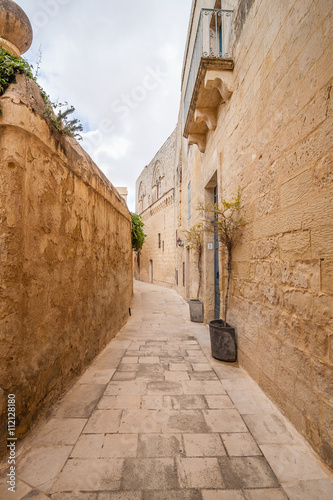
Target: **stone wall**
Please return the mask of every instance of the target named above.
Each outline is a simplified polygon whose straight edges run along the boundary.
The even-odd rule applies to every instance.
[[[149,164],[144,169],[136,182],[136,211],[140,214],[145,225],[143,229],[147,236],[142,250],[139,256],[135,255],[134,260],[134,275],[136,279],[168,287],[174,287],[176,282],[175,267],[176,241],[174,210],[174,184],[176,140],[176,131],[174,131]],[[157,188],[156,181],[160,181],[159,196],[157,199]]]
[[[182,147],[182,193],[176,218],[187,229],[187,198],[186,185],[191,181],[192,199],[196,201],[212,201],[212,187],[217,186],[220,198],[231,199],[240,185],[242,190],[243,214],[246,224],[242,232],[242,240],[233,251],[234,267],[229,321],[237,328],[239,361],[332,468],[333,452],[333,334],[333,235],[332,104],[332,3],[320,0],[297,0],[291,1],[257,0],[253,2],[239,2],[245,14],[236,14],[240,27],[234,49],[233,92],[229,100],[218,108],[216,129],[208,131],[205,153],[201,153],[196,145],[190,146],[185,138]],[[205,245],[203,294],[207,320],[212,318],[213,290],[213,268],[212,255]],[[179,263],[186,261],[184,248],[177,257]],[[220,278],[221,291],[225,289],[225,271]],[[190,51],[183,70],[186,76],[190,62]],[[193,45],[196,31],[192,31],[189,46]],[[224,256],[220,252],[220,266],[224,265]],[[178,291],[185,297],[185,290],[179,286]],[[186,84],[185,77],[182,92],[183,98]],[[199,9],[205,2],[198,2]]]
[[[0,217],[1,299],[0,322],[1,338],[0,342],[1,440],[6,439],[6,398],[8,393],[16,394],[17,437],[24,435],[41,413],[49,408],[76,377],[109,341],[127,320],[132,293],[132,260],[130,215],[124,202],[112,185],[75,140],[59,134],[42,116],[44,105],[38,89],[32,81],[20,75],[17,84],[10,86],[0,101],[2,112],[0,119]]]

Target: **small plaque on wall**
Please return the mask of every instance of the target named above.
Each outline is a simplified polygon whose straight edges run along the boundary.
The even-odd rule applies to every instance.
[[[209,250],[213,250],[213,243],[207,243],[207,249]]]

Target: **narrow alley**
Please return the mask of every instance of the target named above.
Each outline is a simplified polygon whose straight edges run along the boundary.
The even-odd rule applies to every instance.
[[[1,499],[110,500],[278,500],[283,499],[328,500],[333,498],[333,485],[325,470],[305,442],[252,380],[241,368],[216,361],[211,357],[208,328],[189,321],[188,305],[174,291],[135,281],[135,291],[131,316],[128,322],[63,398],[46,423],[37,427],[20,445],[17,472],[16,494],[8,491],[5,476],[1,479],[0,494]]]

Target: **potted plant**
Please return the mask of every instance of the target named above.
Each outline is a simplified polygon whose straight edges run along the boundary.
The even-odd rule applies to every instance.
[[[230,284],[232,269],[232,250],[240,234],[239,228],[243,225],[243,220],[240,214],[241,205],[240,196],[240,189],[238,189],[236,196],[232,201],[223,200],[219,203],[202,205],[199,207],[203,212],[208,231],[216,233],[219,241],[226,253],[227,273],[227,281],[224,302],[224,319],[218,319],[210,321],[209,325],[211,342],[212,356],[217,359],[229,362],[235,362],[237,359],[236,329],[227,323],[228,304]]]
[[[189,248],[193,249],[193,250],[197,257],[198,275],[198,284],[197,297],[194,299],[190,299],[189,303],[190,311],[190,317],[191,321],[196,322],[203,322],[204,318],[203,303],[200,298],[202,277],[202,261],[203,239],[203,235],[204,227],[202,222],[193,225],[189,230],[184,231],[186,243]]]

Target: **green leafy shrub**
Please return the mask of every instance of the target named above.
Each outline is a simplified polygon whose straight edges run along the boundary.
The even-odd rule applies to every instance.
[[[35,82],[39,88],[45,104],[44,115],[61,134],[68,135],[76,138],[77,139],[81,139],[80,133],[83,129],[78,119],[69,120],[68,118],[76,109],[72,106],[68,107],[63,111],[60,109],[57,114],[55,111],[58,108],[62,108],[68,106],[68,103],[53,103],[45,92],[36,81],[36,77],[32,73],[32,67],[21,57],[17,57],[0,47],[0,96],[4,94],[9,85],[16,82],[16,74],[24,74]],[[0,108],[0,115],[1,113],[1,106]]]
[[[131,213],[132,225],[132,247],[134,251],[138,252],[142,249],[146,236],[143,231],[144,224],[142,221],[140,216],[134,213]]]

